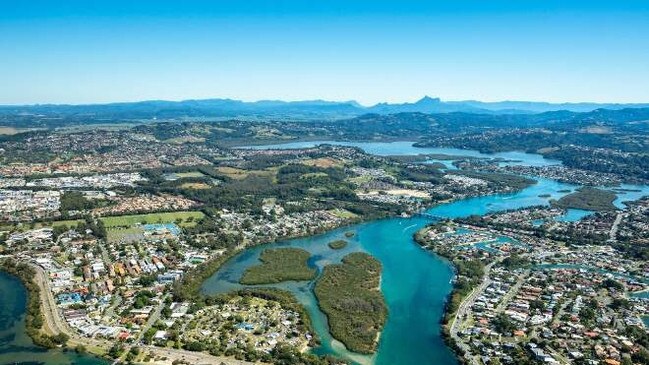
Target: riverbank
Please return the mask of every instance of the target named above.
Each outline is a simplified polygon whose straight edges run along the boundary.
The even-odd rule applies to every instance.
[[[222,293],[240,288],[238,280],[247,267],[258,264],[258,255],[265,249],[271,247],[298,247],[308,250],[315,258],[310,262],[321,269],[332,263],[337,263],[348,253],[360,251],[367,252],[378,259],[383,265],[381,287],[389,312],[389,317],[382,331],[376,355],[366,357],[346,351],[343,346],[331,337],[326,317],[321,311],[311,290],[311,283],[283,283],[276,286],[289,291],[306,307],[314,322],[314,326],[323,339],[320,347],[313,349],[313,353],[321,355],[330,354],[357,363],[382,365],[403,364],[457,364],[457,358],[444,338],[443,329],[437,324],[442,322],[445,306],[453,289],[453,268],[448,261],[440,256],[422,249],[413,241],[413,233],[438,219],[451,219],[548,204],[548,199],[538,197],[543,193],[557,200],[569,190],[574,191],[575,186],[569,185],[546,179],[539,179],[538,183],[518,192],[460,199],[444,204],[433,204],[421,214],[373,221],[306,238],[282,241],[272,245],[249,249],[229,261],[204,284],[205,293]],[[348,239],[349,245],[341,250],[333,250],[328,247],[328,242],[345,238],[345,232],[354,231],[355,235]]]
[[[388,239],[399,245],[398,249],[389,254],[390,256],[379,254],[380,260],[389,263],[393,256],[395,261],[399,261],[401,266],[413,266],[418,272],[407,274],[412,278],[411,282],[405,282],[403,275],[394,276],[394,270],[387,272],[382,291],[396,292],[390,295],[396,301],[403,301],[409,303],[407,313],[403,313],[403,317],[413,317],[423,324],[428,325],[432,329],[421,331],[406,320],[400,320],[398,311],[391,325],[393,330],[387,329],[381,341],[385,348],[377,357],[377,364],[390,363],[388,357],[390,353],[394,353],[393,344],[403,347],[403,342],[410,342],[417,345],[406,346],[396,354],[401,356],[407,352],[414,354],[424,347],[417,341],[430,344],[432,340],[438,353],[443,354],[447,353],[443,346],[437,347],[436,341],[438,337],[435,332],[438,328],[433,324],[438,321],[436,300],[441,297],[446,298],[448,294],[446,284],[450,279],[447,275],[450,270],[444,265],[437,265],[439,260],[429,255],[418,254],[413,257],[406,251],[416,246],[410,243],[411,234],[406,232],[411,225],[418,225],[429,218],[424,216],[420,217],[391,219],[369,225],[378,229],[384,227],[391,227],[388,234],[369,236],[369,232],[359,234],[359,240],[365,248],[376,252],[382,250],[382,246],[388,246],[384,240]],[[316,256],[313,260],[319,267],[336,261],[328,255],[321,257]],[[413,341],[409,338],[405,341],[401,339],[395,342],[391,333],[404,337],[407,330],[420,338]],[[420,357],[430,359],[425,362],[433,361],[427,352],[423,352]],[[421,308],[428,313],[418,313],[417,303],[422,303]],[[406,363],[416,363],[412,357],[404,357]],[[449,364],[454,363],[445,357],[440,363]],[[506,198],[495,197],[488,200],[505,201]],[[339,354],[325,348],[326,353]],[[423,271],[422,267],[428,267],[431,271]],[[411,267],[404,267],[400,270],[409,270]],[[399,289],[396,285],[405,284]],[[406,261],[410,265],[402,265]],[[444,207],[438,211],[445,211]],[[461,208],[461,212],[468,211]],[[372,241],[378,242],[373,245]],[[358,246],[358,242],[354,245]]]
[[[444,307],[444,314],[441,322],[442,332],[442,337],[447,346],[455,353],[457,360],[461,365],[470,363],[465,359],[464,354],[468,351],[462,346],[461,342],[456,340],[455,327],[458,321],[464,314],[466,310],[475,299],[475,295],[481,291],[480,288],[488,286],[488,272],[494,263],[492,262],[485,266],[480,262],[473,262],[465,263],[457,261],[451,250],[439,249],[428,242],[427,235],[429,231],[441,223],[436,223],[428,225],[416,232],[413,236],[414,241],[424,249],[434,253],[447,261],[453,268],[455,275],[453,282],[453,289],[446,301]]]
[[[427,243],[424,237],[431,227],[427,226],[413,234],[414,241],[421,246],[424,250],[429,251],[442,258],[452,266],[454,272],[453,289],[445,303],[444,316],[442,319],[442,328],[447,330],[447,325],[455,315],[458,308],[466,296],[472,291],[475,286],[466,287],[464,282],[460,282],[458,279],[458,266],[453,262],[454,258],[449,251],[436,249]]]
[[[51,326],[44,326],[50,322],[47,311],[43,311],[42,308],[41,292],[44,290],[37,284],[37,271],[28,264],[15,261],[11,259],[4,259],[0,264],[0,270],[13,276],[18,278],[27,291],[27,300],[25,322],[26,332],[36,345],[50,349],[58,347],[65,346],[69,338],[67,334],[55,331]]]
[[[114,343],[108,340],[102,340],[78,336],[67,324],[60,315],[49,286],[49,281],[44,271],[39,267],[30,265],[26,263],[7,263],[6,258],[0,266],[1,270],[19,279],[28,292],[28,300],[26,318],[26,331],[37,346],[44,347],[49,349],[58,348],[68,351],[75,351],[81,354],[87,353],[98,358],[96,364],[104,364],[101,360],[109,358],[107,355]],[[171,349],[146,346],[146,354],[152,355],[150,364],[161,365],[169,365],[183,361],[191,363],[208,363],[232,365],[252,365],[252,363],[238,360],[231,358],[214,356],[204,353],[197,353],[179,349]],[[62,342],[65,338],[65,343],[58,343],[57,340]]]
[[[233,249],[211,259],[197,266],[192,270],[184,275],[182,279],[174,284],[173,290],[175,298],[181,301],[199,300],[204,296],[201,292],[201,287],[205,281],[217,272],[221,266],[229,260],[247,249],[293,239],[305,238],[313,235],[322,234],[353,225],[375,220],[396,216],[396,214],[391,215],[387,212],[384,216],[378,217],[357,217],[337,226],[327,228],[315,233],[307,235],[292,235],[252,244],[244,245],[240,245]]]
[[[574,186],[540,178],[538,183],[520,191],[509,193],[458,199],[445,204],[440,203],[430,204],[422,214],[373,221],[315,236],[294,240],[284,240],[272,245],[250,249],[234,258],[204,284],[205,293],[219,293],[234,290],[240,286],[238,280],[247,267],[258,264],[258,255],[267,247],[297,247],[307,249],[316,258],[311,262],[321,269],[331,263],[339,262],[342,257],[351,252],[364,251],[379,259],[383,265],[381,290],[385,297],[390,315],[384,327],[376,354],[372,357],[357,359],[359,355],[346,351],[343,346],[331,338],[326,317],[319,308],[308,283],[276,285],[290,291],[308,310],[314,321],[318,333],[323,337],[322,345],[312,351],[320,355],[331,354],[354,362],[381,365],[418,363],[425,364],[456,364],[457,359],[443,338],[442,327],[437,325],[442,321],[445,306],[452,291],[453,270],[451,265],[440,256],[421,250],[412,238],[415,231],[437,219],[462,217],[543,204],[547,205],[548,199],[538,198],[539,194],[548,194],[556,200],[565,194],[557,190],[574,190]],[[352,230],[357,234],[350,239],[348,247],[339,251],[330,249],[327,244],[331,241],[344,238],[345,233]]]
[[[198,266],[185,275],[174,291],[176,297],[181,300],[200,299],[200,287],[204,281],[218,271],[219,267],[230,259],[246,249],[260,245],[268,244],[324,233],[355,224],[360,224],[371,221],[375,221],[386,218],[394,218],[400,214],[390,211],[386,211],[379,215],[360,216],[333,227],[327,227],[308,234],[275,238],[271,240],[251,243],[237,248]],[[410,209],[408,213],[413,214],[458,201],[479,197],[504,194],[511,194],[519,192],[537,183],[537,181],[523,177],[512,177],[511,175],[481,174],[480,178],[485,178],[495,185],[488,194],[481,194],[477,192],[470,192],[465,195],[435,201],[431,200],[424,201],[421,205],[417,205],[416,209]],[[396,147],[401,148],[398,143]],[[250,145],[249,148],[256,148]]]
[[[2,341],[0,341],[0,364],[30,364],[51,365],[106,365],[109,363],[92,355],[79,353],[62,348],[49,349],[36,345],[26,331],[25,321],[28,298],[27,290],[18,277],[0,270],[0,333],[2,333]]]

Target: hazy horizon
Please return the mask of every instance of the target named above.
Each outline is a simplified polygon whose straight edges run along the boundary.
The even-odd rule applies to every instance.
[[[529,100],[516,99],[506,100],[487,100],[465,99],[458,99],[452,100],[430,95],[425,95],[418,98],[406,100],[384,101],[380,101],[370,104],[362,103],[355,99],[341,100],[333,100],[320,98],[310,99],[293,99],[289,100],[279,99],[252,99],[248,100],[229,97],[215,97],[197,98],[175,99],[159,99],[161,98],[134,100],[118,100],[83,103],[42,103],[4,104],[0,103],[0,107],[12,107],[10,106],[24,107],[44,105],[58,105],[62,106],[67,105],[73,106],[96,105],[137,103],[150,102],[178,102],[215,100],[223,100],[240,101],[246,103],[269,102],[300,103],[298,102],[319,102],[344,103],[355,103],[365,108],[369,108],[383,103],[396,104],[413,104],[425,98],[439,99],[443,103],[457,103],[466,102],[489,103],[544,103],[556,105],[565,104],[618,104],[622,105],[645,104],[649,104],[649,99],[645,101],[619,102],[597,101],[563,101]]]

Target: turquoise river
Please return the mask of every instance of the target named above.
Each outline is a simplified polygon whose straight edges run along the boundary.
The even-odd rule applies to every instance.
[[[323,342],[314,352],[320,354],[334,354],[361,364],[393,365],[408,364],[457,364],[454,356],[444,343],[439,330],[445,302],[452,288],[453,270],[447,261],[429,252],[422,250],[413,240],[414,233],[437,217],[461,217],[474,214],[483,215],[492,212],[543,204],[575,190],[578,186],[545,179],[537,178],[538,183],[517,193],[473,198],[458,201],[433,207],[422,214],[408,218],[391,218],[343,228],[317,236],[291,240],[250,248],[227,262],[222,268],[204,283],[203,292],[207,294],[220,293],[243,287],[237,283],[245,268],[258,263],[259,253],[269,247],[300,247],[310,252],[313,257],[310,264],[320,270],[327,264],[339,262],[343,256],[354,251],[364,251],[378,258],[383,266],[381,289],[387,302],[389,317],[381,336],[378,351],[374,356],[365,356],[349,352],[329,334],[326,318],[319,308],[312,290],[313,282],[291,282],[273,286],[291,291],[306,308],[312,318],[315,330]],[[475,151],[435,148],[416,148],[409,142],[379,143],[301,142],[276,145],[251,147],[257,149],[280,148],[303,148],[325,143],[360,147],[369,153],[380,155],[441,154],[487,158],[501,158],[511,163],[541,166],[555,164],[560,162],[545,159],[539,155],[512,152],[488,155]],[[624,201],[634,200],[649,193],[649,187],[625,186],[629,190],[641,190],[620,194],[614,204],[621,207]],[[343,238],[347,230],[356,233],[344,250],[331,250],[326,246],[329,241]],[[569,212],[564,220],[578,219],[586,215],[581,212]]]
[[[360,364],[396,365],[425,364],[452,365],[458,363],[441,338],[440,325],[445,302],[452,288],[453,269],[445,260],[420,248],[413,240],[413,234],[436,217],[456,217],[493,212],[542,204],[575,190],[577,186],[546,179],[538,179],[537,183],[517,193],[466,199],[433,207],[423,214],[408,218],[391,218],[350,226],[312,237],[284,241],[250,248],[225,263],[223,267],[204,283],[202,290],[208,295],[240,288],[238,281],[246,267],[257,264],[260,252],[266,248],[287,246],[304,248],[313,254],[310,264],[320,270],[327,264],[339,262],[344,255],[354,251],[365,251],[379,259],[383,266],[381,288],[388,306],[389,316],[381,336],[377,353],[373,356],[365,356],[349,352],[329,334],[326,318],[319,309],[312,291],[313,282],[292,282],[275,285],[292,292],[306,308],[312,319],[315,329],[323,344],[312,351],[319,354],[334,354]],[[58,351],[46,351],[35,347],[24,333],[25,290],[15,278],[0,273],[0,363],[47,364],[104,364],[101,360]],[[513,152],[494,155],[485,155],[478,152],[453,149],[415,148],[410,141],[390,143],[344,143],[362,148],[369,153],[384,155],[430,153],[489,158],[501,158],[509,163],[541,166],[559,163],[536,155]],[[615,204],[621,206],[624,201],[634,200],[649,194],[649,187],[625,186],[629,191],[620,192]],[[351,243],[343,250],[330,250],[327,245],[330,240],[342,238],[347,231],[355,231],[355,236],[347,240]],[[292,148],[307,147],[321,142],[286,144],[272,148]],[[566,219],[577,219],[585,215],[574,211]],[[253,148],[271,148],[268,146],[257,146]]]

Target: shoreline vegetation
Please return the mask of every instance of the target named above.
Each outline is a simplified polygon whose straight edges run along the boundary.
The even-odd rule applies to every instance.
[[[173,297],[179,301],[199,301],[207,296],[201,293],[202,284],[217,271],[228,260],[244,250],[240,248],[225,253],[219,256],[213,258],[197,266],[187,273],[178,281],[173,284]]]
[[[223,264],[248,248],[263,244],[271,244],[279,241],[273,239],[272,241],[256,243],[250,246],[236,248],[199,265],[184,275],[182,279],[174,284],[173,289],[174,298],[179,301],[193,301],[201,305],[210,304],[214,297],[201,292],[202,283],[217,272]],[[363,354],[373,354],[380,338],[380,330],[376,331],[372,339],[371,345],[366,347],[372,349],[368,351],[356,350],[350,342],[345,343],[340,335],[335,334],[332,325],[332,316],[326,313],[320,304],[321,309],[327,317],[329,323],[332,336],[343,343],[349,350]],[[376,216],[360,216],[341,225],[314,234],[320,234],[344,227],[389,217],[396,217],[396,213],[392,212]],[[514,190],[519,191],[537,182],[532,178],[515,179]],[[380,297],[381,305],[383,312],[379,321],[381,330],[387,318],[387,308],[380,290],[374,290]],[[427,209],[453,201],[453,199],[431,202],[425,205],[422,209]],[[353,231],[346,231],[343,235],[347,238],[352,238],[357,234]],[[300,235],[286,237],[282,237],[281,241],[304,237]],[[312,354],[296,352],[300,356],[314,356]],[[379,289],[380,279],[380,270],[379,268],[378,281],[375,289]],[[312,331],[315,342],[320,341],[316,333]],[[334,359],[330,356],[319,357],[328,361]],[[380,263],[367,254],[362,254],[372,258],[380,267]],[[298,303],[301,308],[301,313],[306,311],[303,306]],[[316,282],[316,286],[322,280],[322,275]],[[317,362],[311,361],[304,364],[314,364]],[[250,288],[249,291],[256,290],[262,288]],[[292,296],[290,293],[278,290]],[[356,296],[353,292],[352,300]],[[456,351],[457,349],[451,346]]]
[[[570,208],[594,211],[613,211],[617,209],[613,203],[617,196],[614,192],[604,190],[591,187],[583,187],[572,193],[562,197],[558,200],[551,201],[552,206],[559,208],[566,209]]]
[[[50,349],[66,346],[69,337],[64,333],[53,335],[46,334],[44,328],[45,319],[41,309],[41,303],[40,290],[38,286],[34,281],[37,273],[27,263],[17,262],[12,259],[5,259],[0,261],[0,271],[4,272],[19,279],[27,291],[27,299],[25,315],[25,330],[28,335],[36,345]]]
[[[427,225],[414,234],[414,238],[415,242],[425,249],[430,251],[444,259],[451,265],[455,273],[455,277],[453,281],[453,289],[449,295],[444,307],[443,317],[441,321],[441,330],[442,337],[447,346],[455,353],[458,363],[463,364],[469,363],[464,357],[464,351],[456,342],[451,332],[451,328],[456,320],[457,313],[464,301],[470,296],[474,289],[479,287],[493,265],[501,265],[507,267],[524,267],[530,264],[527,260],[516,255],[513,255],[503,260],[489,261],[485,261],[477,259],[469,260],[461,260],[456,258],[453,254],[453,250],[449,249],[441,249],[430,244],[426,237],[426,233],[430,230],[447,224],[448,220]]]
[[[173,293],[175,298],[181,300],[198,300],[206,295],[201,293],[202,284],[219,270],[222,265],[230,259],[249,248],[259,245],[269,245],[277,242],[280,240],[269,240],[271,241],[262,242],[235,248],[200,264],[184,275],[181,280],[177,281],[173,286]],[[321,234],[345,227],[387,217],[396,216],[396,214],[386,214],[382,216],[372,217],[358,217],[338,226],[323,230],[311,235],[294,235],[280,238],[283,241]],[[345,236],[349,238],[355,236],[355,232],[351,231],[346,231]]]
[[[455,342],[451,336],[450,327],[455,316],[461,304],[474,289],[479,286],[485,274],[485,264],[479,260],[465,261],[458,260],[454,258],[450,251],[437,249],[429,245],[425,237],[427,232],[433,227],[445,223],[441,222],[428,225],[415,233],[414,238],[415,242],[423,248],[431,251],[449,262],[455,273],[455,277],[453,280],[453,288],[445,303],[443,316],[441,322],[442,326],[442,337],[447,345],[456,355],[457,360],[462,364],[466,363],[463,357],[463,351]]]
[[[279,248],[275,249],[267,249],[262,252],[259,258],[261,264],[249,267],[245,271],[239,281],[242,285],[251,285],[270,284],[288,281],[305,281],[312,280],[316,274],[316,270],[308,266],[308,261],[310,257],[310,253],[306,250],[295,248]]]
[[[387,309],[382,295],[378,287],[380,282],[380,263],[370,256],[362,253],[356,253],[360,255],[365,255],[378,266],[378,271],[369,275],[375,275],[376,283],[373,289],[362,288],[361,292],[371,300],[365,302],[378,312],[373,315],[371,328],[362,328],[363,322],[338,322],[340,328],[336,334],[333,329],[332,322],[336,322],[338,318],[333,314],[334,306],[330,307],[332,314],[326,313],[322,306],[332,328],[332,335],[341,341],[349,350],[363,354],[373,353],[376,349],[382,328],[385,323],[387,315]],[[208,296],[201,292],[201,287],[206,280],[217,272],[224,263],[247,248],[261,244],[272,244],[278,240],[274,240],[267,242],[259,242],[246,247],[240,246],[213,258],[199,265],[186,274],[172,286],[172,291],[175,301],[193,301],[198,307],[218,303],[218,296]],[[42,315],[34,317],[36,321],[28,328],[35,328],[29,333],[35,344],[50,348],[57,347],[64,347],[69,337],[64,333],[52,336],[42,333],[43,319]],[[300,359],[304,364],[327,364],[336,362],[331,356],[319,357],[309,353],[303,353],[289,349],[283,347],[282,354],[290,352],[294,358]],[[342,227],[388,217],[398,216],[395,212],[385,212],[381,214],[372,214],[365,216],[360,216],[336,227],[331,227],[315,234],[331,231]],[[39,314],[41,301],[39,289],[28,274],[25,278],[17,275],[31,293],[30,298],[35,298]],[[272,289],[273,294],[285,298],[290,297],[305,319],[305,322],[310,329],[310,318],[303,306],[299,304],[291,294],[280,289]],[[351,324],[362,326],[358,328],[351,328],[347,330],[363,330],[371,332],[371,336],[364,335],[362,339],[349,338],[345,340],[344,327]],[[523,179],[516,181],[507,181],[511,178],[499,179],[489,175],[482,175],[491,177],[492,182],[497,181],[504,184],[515,182],[512,186],[516,191],[534,183],[533,180]],[[353,305],[358,298],[357,291],[348,293],[347,301],[342,305]],[[256,288],[246,289],[249,295],[271,295]],[[449,201],[434,201],[424,205],[426,209]],[[354,231],[348,231],[343,234],[348,238],[355,236]],[[281,240],[294,239],[302,235],[286,237],[281,237]],[[317,334],[312,330],[314,344],[318,341]],[[11,269],[3,271],[11,273]],[[346,316],[351,313],[341,313]],[[30,304],[27,312],[30,313]],[[29,299],[31,304],[33,299]]]
[[[328,247],[332,249],[337,250],[345,248],[347,245],[347,241],[343,240],[336,240],[328,243]]]
[[[46,334],[44,314],[41,307],[42,303],[41,291],[35,280],[36,272],[29,264],[15,261],[10,258],[0,260],[0,271],[17,278],[27,290],[27,300],[25,316],[25,322],[26,332],[36,345],[49,349],[61,348],[65,351],[74,351],[78,353],[89,353],[100,359],[110,359],[115,357],[106,352],[107,348],[97,346],[91,343],[80,342],[75,337],[74,341],[64,332],[53,335]],[[213,305],[226,301],[234,296],[249,297],[255,297],[278,302],[281,307],[298,313],[300,317],[298,324],[300,329],[312,335],[309,343],[311,347],[319,344],[319,339],[312,326],[311,319],[306,310],[291,293],[277,288],[245,288],[222,294],[211,296],[205,296],[200,293],[193,309],[197,310],[204,306]],[[291,359],[302,365],[330,365],[340,363],[337,359],[329,355],[321,356],[301,352],[288,346],[283,345],[278,347],[271,355],[278,359]],[[227,261],[232,255],[222,255],[213,265]],[[215,355],[204,353],[205,357]],[[188,355],[195,351],[187,350]],[[218,363],[225,364],[220,359]],[[164,352],[164,347],[159,349]],[[204,358],[197,357],[196,360]],[[215,360],[219,359],[218,355]]]
[[[366,253],[356,252],[343,257],[341,264],[326,265],[321,276],[316,282],[314,291],[320,307],[327,317],[332,336],[341,342],[351,351],[363,354],[371,354],[375,352],[381,332],[387,318],[387,308],[382,294],[379,289],[382,266],[379,261]]]

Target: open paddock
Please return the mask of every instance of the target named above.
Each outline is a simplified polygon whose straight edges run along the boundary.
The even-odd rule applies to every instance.
[[[198,221],[204,217],[203,213],[199,211],[180,211],[178,212],[155,213],[131,215],[115,216],[104,217],[100,218],[104,225],[107,229],[119,227],[131,227],[138,223],[144,224],[165,223],[173,223],[177,221],[179,226],[184,227],[193,227]]]

